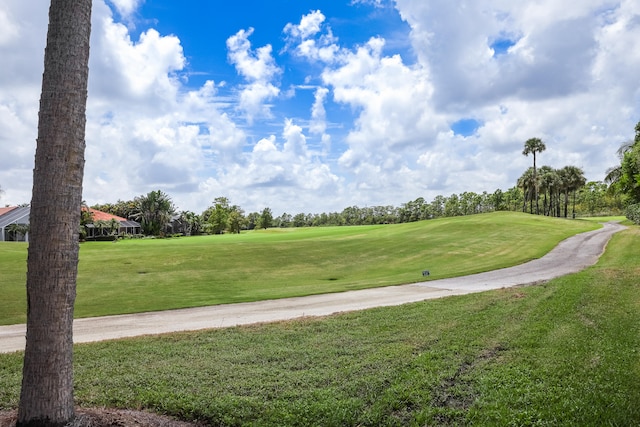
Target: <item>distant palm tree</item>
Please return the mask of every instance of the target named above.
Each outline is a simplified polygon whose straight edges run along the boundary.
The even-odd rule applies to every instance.
[[[80,225],[79,234],[82,241],[88,236],[89,232],[89,228],[88,226],[94,222],[93,214],[84,200],[81,202]]]
[[[102,236],[105,234],[104,231],[106,229],[110,226],[109,225],[108,221],[102,220],[98,220],[94,221],[94,223],[95,228],[98,230],[99,234],[97,235]]]
[[[164,232],[167,225],[170,221],[175,212],[175,208],[171,199],[167,194],[159,190],[152,191],[145,196],[140,196],[135,199],[135,210],[132,216],[133,219],[140,222],[142,230],[144,234],[157,236]]]
[[[543,195],[543,215],[551,215],[553,209],[555,198],[555,193],[557,190],[559,180],[556,170],[548,166],[542,166],[538,172],[538,178],[540,185],[540,190]]]
[[[623,142],[617,151],[617,155],[620,160],[620,164],[616,166],[609,168],[604,179],[604,182],[609,185],[609,189],[612,191],[618,187],[624,175],[623,170],[623,166],[622,164],[626,153],[631,152],[635,142],[632,139],[627,141]]]
[[[634,203],[640,203],[640,183],[638,177],[640,174],[640,121],[635,125],[635,136],[633,140],[623,142],[617,151],[620,161],[619,165],[608,169],[604,182],[609,185],[608,190],[612,193],[617,193],[625,197],[627,202]]]
[[[112,235],[117,235],[120,227],[120,222],[114,218],[111,218],[108,224],[109,233]]]
[[[518,180],[517,184],[518,188],[522,189],[523,195],[523,212],[526,212],[526,205],[528,201],[530,204],[530,213],[533,213],[533,201],[535,189],[535,181],[534,177],[533,168],[528,168]]]
[[[573,210],[572,215],[575,219],[575,204],[576,192],[585,185],[586,181],[583,170],[575,166],[566,166],[560,170],[559,173],[563,178],[565,194],[564,215],[565,219],[568,215],[568,207],[569,193],[573,193]]]
[[[21,224],[13,223],[7,226],[7,230],[10,234],[12,241],[18,241],[22,238],[26,237],[29,230],[29,224]]]
[[[200,234],[202,225],[200,216],[191,211],[183,211],[180,215],[180,220],[184,226],[184,233],[187,235],[196,235]]]
[[[546,150],[546,147],[542,140],[538,138],[530,138],[525,142],[524,149],[522,153],[523,155],[527,156],[532,153],[533,157],[533,170],[534,192],[534,196],[536,203],[536,214],[539,214],[538,195],[538,187],[536,165],[536,153],[538,153]]]

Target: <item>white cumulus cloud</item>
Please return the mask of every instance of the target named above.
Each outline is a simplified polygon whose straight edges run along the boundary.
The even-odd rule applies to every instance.
[[[239,108],[245,112],[248,121],[252,122],[255,117],[260,116],[270,117],[270,107],[266,102],[276,97],[280,92],[279,88],[274,85],[272,80],[279,75],[281,71],[272,55],[272,48],[270,44],[252,51],[249,38],[254,31],[252,27],[249,31],[241,30],[227,40],[228,55],[231,62],[236,68],[239,74],[247,80],[247,85],[241,90]]]

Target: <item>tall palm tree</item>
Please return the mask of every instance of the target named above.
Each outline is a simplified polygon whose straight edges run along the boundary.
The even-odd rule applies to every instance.
[[[524,149],[522,153],[523,155],[527,156],[532,153],[533,157],[533,178],[535,186],[534,193],[535,200],[536,204],[536,214],[539,214],[538,193],[538,187],[536,165],[536,153],[538,153],[546,150],[546,147],[542,140],[538,138],[530,138],[525,142]]]
[[[79,248],[79,235],[84,163],[86,110],[92,0],[51,0],[40,105],[30,218],[30,240],[27,265],[27,329],[17,426],[42,425],[64,425],[74,417],[73,381],[73,320]]]

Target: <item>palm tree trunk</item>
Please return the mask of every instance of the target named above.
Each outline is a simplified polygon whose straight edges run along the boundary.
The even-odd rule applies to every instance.
[[[530,191],[530,195],[529,199],[530,203],[530,214],[533,214],[533,200],[535,196],[535,194],[531,194],[531,193],[535,193],[535,188],[532,188]]]
[[[67,423],[74,415],[72,358],[73,354],[72,332],[78,257],[80,215],[84,163],[86,108],[91,6],[91,0],[52,0],[49,11],[49,23],[40,106],[30,219],[31,228],[27,267],[27,328],[22,383],[17,426],[44,425],[58,426]]]
[[[538,182],[537,178],[536,161],[536,153],[537,152],[533,151],[533,167],[534,189],[534,193],[536,208],[536,213],[538,216],[539,212],[539,197]]]

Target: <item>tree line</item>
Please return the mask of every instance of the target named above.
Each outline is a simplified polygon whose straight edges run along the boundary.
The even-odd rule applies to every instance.
[[[491,193],[464,192],[447,196],[439,195],[430,201],[420,197],[397,206],[387,205],[359,207],[350,205],[339,212],[283,214],[275,217],[269,206],[258,212],[247,213],[224,196],[217,197],[209,207],[199,214],[191,211],[178,211],[168,195],[160,190],[154,191],[127,201],[94,205],[93,208],[119,216],[140,221],[144,235],[180,234],[185,235],[239,233],[244,230],[297,227],[370,225],[401,223],[498,211],[519,211],[555,217],[601,216],[626,214],[629,219],[640,224],[640,122],[637,123],[634,140],[625,142],[619,149],[620,164],[609,169],[604,181],[587,181],[581,168],[570,165],[559,168],[537,165],[537,155],[546,150],[546,144],[539,138],[531,138],[524,143],[523,156],[532,155],[533,163],[518,179],[515,185],[507,190],[497,189]]]
[[[259,211],[248,213],[224,196],[217,197],[202,213],[178,209],[168,194],[158,189],[126,201],[119,200],[114,203],[95,204],[91,208],[140,222],[142,234],[148,236],[238,233],[244,230],[273,228],[393,224],[498,211],[519,211],[558,217],[565,217],[626,214],[632,220],[640,223],[640,121],[637,126],[635,140],[623,143],[618,152],[622,164],[609,169],[604,181],[586,181],[583,171],[575,166],[567,166],[557,169],[547,166],[537,167],[536,156],[546,150],[546,145],[538,138],[531,138],[525,142],[523,155],[533,154],[533,166],[527,169],[518,179],[516,185],[505,191],[498,189],[491,193],[464,192],[447,196],[439,195],[429,201],[422,197],[403,203],[399,206],[385,205],[361,207],[354,205],[337,212],[309,213],[283,213],[276,217],[268,206]],[[81,232],[88,224],[92,224],[99,234],[115,234],[118,230],[118,223],[94,220],[85,209],[81,215]]]
[[[525,142],[522,155],[533,155],[533,164],[518,179],[515,185],[507,190],[497,189],[491,193],[464,192],[447,196],[439,195],[430,201],[422,197],[403,203],[399,206],[385,205],[361,207],[354,205],[337,212],[309,213],[283,213],[276,217],[268,206],[259,211],[248,213],[224,196],[217,197],[202,213],[177,209],[170,196],[161,190],[156,190],[127,201],[118,200],[114,203],[95,204],[91,208],[140,222],[142,234],[150,236],[238,233],[244,230],[273,228],[393,224],[498,211],[519,211],[555,217],[598,216],[625,214],[636,223],[640,223],[640,122],[638,122],[634,140],[623,143],[618,151],[620,164],[609,169],[604,181],[587,181],[582,170],[575,166],[566,166],[557,169],[549,166],[537,167],[537,155],[547,150],[544,142],[538,138],[531,138]],[[81,229],[90,223],[102,234],[117,234],[117,224],[94,220],[84,211],[81,221]]]
[[[505,191],[498,189],[491,193],[464,192],[447,196],[439,195],[430,201],[420,197],[397,206],[387,205],[359,207],[354,205],[337,212],[283,214],[275,216],[270,208],[266,207],[260,211],[247,213],[238,205],[234,204],[225,196],[216,197],[211,205],[199,214],[188,210],[179,211],[165,192],[158,190],[137,197],[132,200],[93,205],[94,209],[140,222],[143,235],[170,235],[175,234],[190,235],[238,233],[244,230],[275,228],[391,224],[500,211],[518,211],[568,217],[570,205],[571,212],[583,216],[618,214],[622,212],[621,198],[612,194],[604,182],[584,182],[580,169],[569,166],[559,170],[544,166],[536,170],[536,181],[532,180],[533,168],[528,169],[518,181],[517,185]],[[537,202],[533,195],[538,192]],[[537,190],[534,182],[538,182]]]
[[[635,125],[635,135],[633,140],[625,141],[620,147],[617,152],[619,158],[620,164],[612,167],[607,170],[605,181],[609,186],[610,191],[620,197],[622,203],[625,207],[625,213],[628,219],[640,225],[640,121]]]
[[[570,204],[573,218],[577,215],[618,215],[624,213],[633,223],[640,224],[640,121],[635,125],[635,136],[633,140],[623,142],[617,152],[620,164],[609,168],[603,181],[586,182],[582,169],[574,166],[566,166],[557,170],[545,165],[538,169],[536,165],[536,154],[545,151],[546,145],[538,138],[531,138],[525,142],[523,155],[533,154],[533,165],[518,180],[517,186],[523,193],[523,211],[538,214],[567,217]]]

